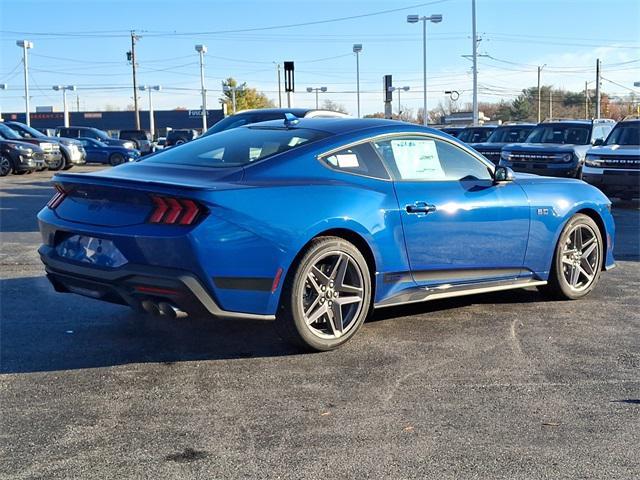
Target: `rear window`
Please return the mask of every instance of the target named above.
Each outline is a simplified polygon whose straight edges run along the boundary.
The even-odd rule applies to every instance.
[[[221,132],[215,135],[207,136],[162,152],[147,160],[146,162],[178,164],[219,168],[243,166],[255,162],[318,140],[329,135],[328,133],[309,129],[282,129],[251,127],[242,127]]]
[[[148,137],[146,132],[140,131],[121,131],[119,135],[120,140],[121,139],[125,139],[144,140],[148,140]]]

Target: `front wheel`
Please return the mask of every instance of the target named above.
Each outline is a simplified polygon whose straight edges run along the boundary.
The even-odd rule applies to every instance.
[[[3,177],[8,175],[12,171],[13,167],[10,158],[4,155],[0,155],[0,177]]]
[[[585,214],[576,214],[566,224],[561,234],[555,250],[553,261],[548,283],[540,289],[554,298],[572,300],[586,296],[596,285],[600,275],[603,255],[603,243],[602,236],[598,227],[594,220]]]
[[[302,347],[320,351],[331,350],[345,343],[355,334],[366,318],[370,309],[372,286],[368,265],[360,251],[352,243],[337,237],[320,237],[313,240],[299,261],[292,266],[292,272],[288,276],[283,289],[276,325],[282,337]]]
[[[116,153],[115,153],[110,156],[109,161],[109,162],[112,166],[116,166],[121,164],[124,163],[124,159],[123,155]]]

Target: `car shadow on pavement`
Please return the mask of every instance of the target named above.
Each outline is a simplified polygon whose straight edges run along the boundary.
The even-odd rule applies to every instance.
[[[300,354],[305,352],[286,343],[277,335],[273,322],[253,320],[226,320],[209,317],[190,317],[183,319],[171,319],[135,313],[127,307],[109,304],[75,295],[55,293],[44,276],[0,280],[0,373],[20,373],[95,368],[147,362],[172,364],[176,362],[283,356]],[[457,308],[473,303],[524,303],[541,301],[541,296],[535,291],[514,291],[490,295],[443,300],[377,310],[369,321],[378,321]]]
[[[135,313],[127,307],[109,304],[75,295],[55,293],[45,277],[25,277],[0,280],[0,374],[94,368],[145,362],[170,363],[174,362],[292,355],[302,352],[279,339],[272,322],[252,320],[226,320],[207,318],[170,319]]]

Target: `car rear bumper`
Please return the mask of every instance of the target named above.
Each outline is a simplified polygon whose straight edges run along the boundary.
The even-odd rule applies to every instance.
[[[56,255],[54,248],[48,245],[42,245],[39,250],[40,257],[45,266],[48,278],[57,292],[74,293],[112,303],[128,305],[137,310],[142,310],[142,301],[149,300],[156,302],[167,302],[190,314],[195,315],[205,313],[222,318],[264,320],[274,320],[276,316],[223,310],[205,288],[198,278],[192,273],[176,269],[143,265],[127,264],[121,267],[113,269],[82,265],[62,259]]]

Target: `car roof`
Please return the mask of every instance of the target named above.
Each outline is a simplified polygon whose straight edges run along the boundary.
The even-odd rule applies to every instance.
[[[431,132],[439,133],[439,131],[431,128],[426,128],[420,125],[393,120],[373,118],[363,118],[341,117],[339,118],[303,118],[297,119],[296,123],[288,128],[304,128],[321,131],[335,135],[387,126],[392,127],[399,131],[403,129],[414,131],[427,130]],[[272,120],[268,121],[250,124],[238,128],[285,128],[284,120]]]
[[[262,109],[248,109],[239,111],[233,115],[239,115],[259,113],[269,114],[282,113],[291,113],[296,116],[302,117],[307,113],[316,109],[304,108],[266,108]]]

